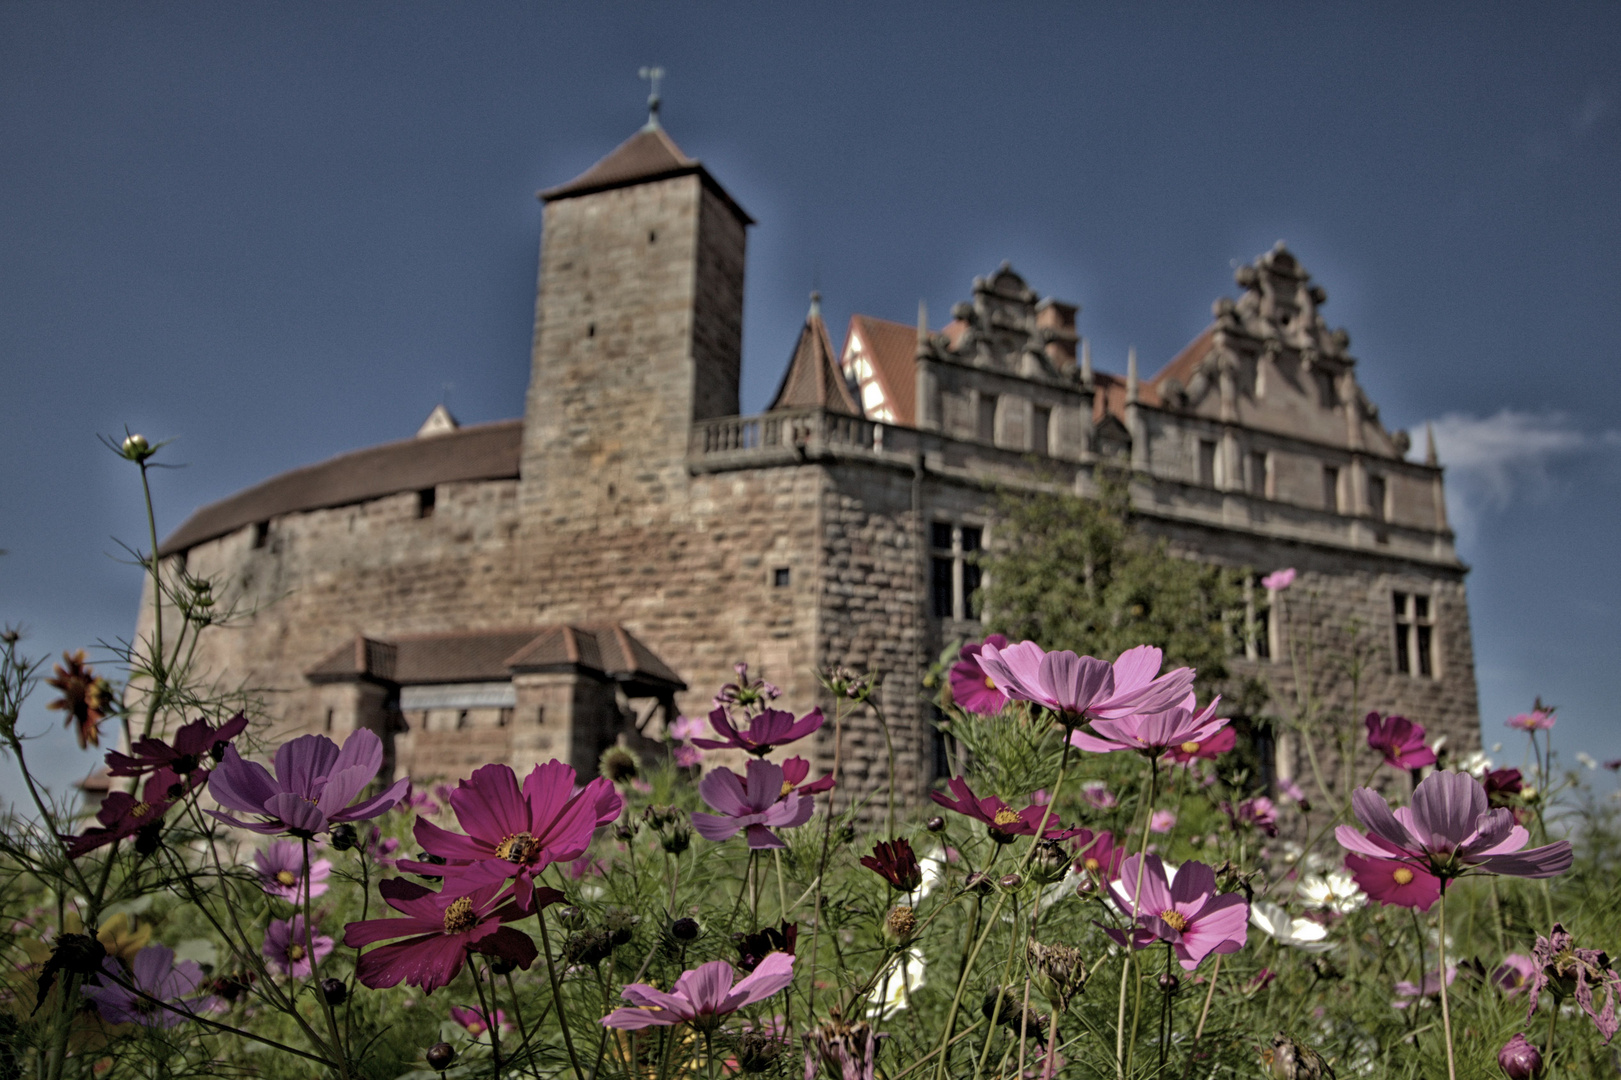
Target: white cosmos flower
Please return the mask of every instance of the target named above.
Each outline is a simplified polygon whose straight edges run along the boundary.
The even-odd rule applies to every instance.
[[[1328,932],[1324,926],[1308,919],[1300,918],[1292,919],[1282,907],[1259,899],[1251,905],[1250,920],[1253,925],[1282,944],[1311,952],[1324,952],[1332,948],[1332,943],[1326,940]]]
[[[907,1007],[911,993],[924,984],[925,961],[921,950],[913,948],[906,952],[904,965],[897,964],[893,958],[879,979],[868,999],[867,1016],[882,1020]]]
[[[941,847],[920,860],[920,867],[922,878],[917,894],[919,902],[928,895],[933,888],[945,881],[948,865],[945,851]]]
[[[1366,898],[1350,874],[1335,869],[1319,877],[1307,877],[1300,882],[1299,893],[1310,906],[1345,914],[1365,906]]]

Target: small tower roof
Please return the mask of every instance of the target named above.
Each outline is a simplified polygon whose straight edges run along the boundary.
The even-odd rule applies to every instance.
[[[813,293],[811,306],[783,380],[769,410],[818,407],[853,416],[861,416],[861,411],[843,376],[820,311],[819,294]]]
[[[727,203],[745,224],[754,224],[753,220],[712,177],[698,160],[687,156],[662,127],[650,125],[642,128],[578,177],[562,185],[541,191],[538,195],[544,203],[686,175],[696,174]]]

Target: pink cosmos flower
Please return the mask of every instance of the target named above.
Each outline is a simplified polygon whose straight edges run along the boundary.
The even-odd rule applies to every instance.
[[[1295,580],[1298,572],[1293,568],[1285,568],[1276,571],[1262,578],[1260,584],[1269,592],[1279,592],[1288,588]]]
[[[490,1025],[486,1013],[481,1009],[472,1007],[452,1006],[450,1010],[450,1018],[470,1033],[476,1039],[490,1029]],[[503,1010],[497,1009],[495,1013],[495,1023],[503,1033],[511,1030],[512,1026],[506,1017]]]
[[[999,634],[990,634],[981,642],[971,642],[961,648],[958,661],[950,668],[949,683],[953,702],[967,711],[982,715],[993,715],[999,713],[1008,701],[1008,697],[1000,691],[981,665],[980,649],[987,644],[999,650],[1007,646],[1006,636]]]
[[[1395,983],[1396,998],[1392,1003],[1395,1008],[1404,1009],[1424,998],[1438,997],[1441,990],[1441,973],[1437,970],[1425,972],[1420,986],[1405,980]],[[1457,975],[1456,965],[1448,964],[1445,975],[1446,985],[1451,986]]]
[[[1303,810],[1310,811],[1309,802],[1305,793],[1296,782],[1289,778],[1280,778],[1277,782],[1278,792],[1281,798],[1301,805]]]
[[[1160,676],[1162,650],[1146,645],[1124,651],[1113,664],[1067,651],[1046,652],[1029,640],[1003,649],[988,643],[980,648],[980,666],[1003,694],[1014,700],[1028,700],[1057,712],[1077,723],[1085,719],[1119,719],[1137,713],[1151,713],[1166,710],[1190,697],[1195,672],[1184,666]]]
[[[266,894],[293,902],[300,902],[304,896],[303,865],[303,851],[301,843],[290,840],[278,840],[271,843],[264,849],[255,853],[254,860],[262,888]],[[327,880],[331,871],[331,862],[325,859],[316,859],[311,862],[309,870],[309,895],[312,899],[323,895],[328,889]]]
[[[586,852],[595,830],[617,819],[624,802],[610,781],[597,777],[575,792],[576,770],[554,759],[533,769],[520,786],[515,773],[508,765],[494,764],[479,768],[450,795],[451,808],[466,835],[455,834],[419,817],[413,832],[426,853],[446,859],[445,865],[401,861],[400,868],[423,876],[444,876],[449,893],[463,894],[516,877],[515,897],[519,906],[528,907],[535,879],[552,862],[571,862]]]
[[[406,795],[398,807],[406,811],[429,814],[436,814],[442,809],[441,804],[435,800],[429,792],[417,792],[413,786],[408,786]]]
[[[677,718],[675,722],[670,725],[669,734],[671,739],[684,742],[705,734],[709,731],[707,720],[701,717],[693,717],[682,715]]]
[[[699,792],[704,801],[719,813],[692,812],[693,826],[704,838],[721,843],[744,830],[751,850],[782,848],[786,844],[770,829],[799,826],[809,820],[814,808],[813,797],[795,792],[790,784],[784,794],[785,773],[782,766],[757,758],[747,762],[747,781],[726,768],[714,769],[700,781]]]
[[[1400,769],[1409,769],[1434,765],[1437,759],[1434,751],[1425,744],[1426,731],[1422,726],[1400,716],[1384,716],[1377,712],[1369,712],[1365,718],[1368,734],[1368,746],[1382,753],[1387,764]]]
[[[1529,713],[1518,714],[1506,722],[1506,726],[1530,732],[1551,729],[1555,724],[1556,718],[1552,709],[1535,709]]]
[[[500,924],[525,917],[529,912],[513,900],[513,890],[501,891],[501,884],[483,886],[464,896],[453,896],[398,878],[382,880],[377,889],[389,906],[406,916],[347,923],[343,941],[346,947],[357,948],[398,938],[409,938],[365,952],[357,962],[356,975],[363,984],[373,989],[391,987],[405,981],[429,994],[457,977],[469,953],[476,952],[509,961],[527,970],[539,954],[528,935]],[[553,888],[534,889],[531,902],[536,912],[564,897]]]
[[[1360,787],[1352,795],[1353,810],[1370,832],[1365,835],[1344,824],[1335,829],[1340,844],[1351,852],[1379,860],[1395,859],[1413,869],[1422,869],[1444,881],[1476,872],[1535,878],[1555,877],[1569,868],[1574,858],[1568,841],[1522,851],[1530,836],[1507,809],[1489,810],[1484,787],[1468,773],[1437,771],[1415,788],[1411,805],[1392,812],[1378,792]],[[1377,899],[1377,893],[1364,884],[1364,890]]]
[[[680,768],[694,768],[700,764],[703,756],[702,751],[693,746],[682,743],[671,747],[671,759],[674,765]]]
[[[1227,954],[1236,952],[1246,944],[1249,907],[1241,894],[1217,894],[1214,870],[1197,861],[1182,864],[1169,880],[1163,862],[1156,855],[1132,855],[1123,862],[1120,878],[1110,884],[1110,895],[1117,907],[1135,924],[1129,937],[1125,931],[1104,927],[1106,933],[1120,945],[1140,949],[1162,940],[1171,944],[1184,970],[1193,971],[1210,953]]]
[[[1103,753],[1124,750],[1136,751],[1150,757],[1157,757],[1171,747],[1191,742],[1203,743],[1228,724],[1228,720],[1214,715],[1220,700],[1219,695],[1202,711],[1195,713],[1188,707],[1174,706],[1165,711],[1130,715],[1117,720],[1094,720],[1091,724],[1094,734],[1079,729],[1070,734],[1070,743],[1079,749]],[[1190,693],[1186,699],[1190,704],[1193,697]]]
[[[749,710],[780,697],[780,689],[764,679],[749,680],[747,663],[738,663],[733,666],[739,681],[724,685],[713,700],[714,708],[721,709],[733,705]]]
[[[313,931],[306,939],[305,916],[299,914],[287,919],[272,921],[267,928],[262,951],[267,960],[283,974],[298,978],[307,978],[317,964],[333,951],[334,943],[332,937]],[[310,956],[313,949],[313,964]]]
[[[241,712],[218,727],[201,718],[178,728],[172,746],[152,736],[133,742],[131,756],[114,751],[105,755],[110,775],[119,777],[136,776],[166,768],[181,776],[187,776],[203,765],[217,762],[223,755],[226,745],[246,728],[248,720]],[[200,777],[193,778],[193,787],[207,776],[206,768]]]
[[[1531,958],[1520,954],[1510,954],[1504,957],[1503,963],[1494,970],[1491,977],[1492,983],[1504,991],[1505,995],[1511,997],[1516,995],[1529,986],[1537,971],[1537,966]]]
[[[148,945],[136,954],[128,972],[113,956],[103,959],[101,985],[81,985],[80,994],[91,999],[100,1018],[111,1024],[132,1023],[150,1027],[174,1027],[188,1018],[187,1014],[206,1011],[213,1006],[214,998],[189,998],[204,984],[204,975],[199,963],[189,960],[176,963],[173,951],[164,945]],[[174,1005],[175,1009],[163,1007],[140,994]],[[119,984],[115,979],[131,984],[135,990]]]
[[[1170,809],[1155,810],[1150,817],[1149,828],[1151,832],[1162,834],[1170,832],[1175,826],[1177,819],[1176,813]]]
[[[713,1031],[723,1018],[746,1006],[767,999],[784,989],[792,983],[794,957],[777,951],[763,959],[753,973],[734,983],[736,971],[727,961],[713,961],[683,973],[668,994],[646,984],[634,983],[624,986],[621,997],[632,1005],[617,1009],[601,1020],[604,1026],[625,1030],[638,1030],[652,1026],[671,1026],[685,1022],[700,1031]]]
[[[1189,740],[1170,748],[1168,754],[1172,761],[1181,764],[1186,764],[1198,759],[1212,760],[1221,754],[1231,750],[1236,746],[1237,732],[1230,726],[1224,726],[1214,734],[1202,740]]]
[[[784,776],[782,797],[786,797],[793,790],[802,795],[814,795],[831,789],[835,786],[834,776],[830,773],[809,784],[803,783],[810,771],[810,762],[796,756],[788,759],[782,763]]]
[[[1367,858],[1350,853],[1345,860],[1345,866],[1360,889],[1370,897],[1386,905],[1408,907],[1427,912],[1439,898],[1441,886],[1440,879],[1422,867],[1390,858]]]
[[[351,805],[372,781],[384,763],[380,737],[364,727],[351,732],[342,748],[322,735],[304,735],[285,743],[275,752],[275,775],[257,763],[243,759],[234,746],[227,747],[219,767],[208,778],[209,793],[225,809],[261,817],[257,822],[242,821],[221,811],[207,811],[221,821],[264,834],[284,833],[307,839],[325,832],[333,823],[371,819],[389,810],[404,796],[410,782],[403,778],[381,794]]]
[[[1074,872],[1090,874],[1105,883],[1119,876],[1121,865],[1126,855],[1125,848],[1117,845],[1110,831],[1105,830],[1094,835],[1090,830],[1080,828],[1072,841],[1076,856],[1073,866]]]
[[[1222,803],[1222,808],[1229,818],[1235,828],[1254,828],[1270,836],[1277,836],[1277,809],[1272,800],[1263,795],[1239,802],[1236,807],[1227,802]]]
[[[954,777],[947,782],[955,800],[938,791],[930,791],[930,797],[940,805],[986,824],[991,839],[999,843],[1009,843],[1016,836],[1033,836],[1045,817],[1047,824],[1042,836],[1048,839],[1066,839],[1077,834],[1079,830],[1061,828],[1056,812],[1050,813],[1045,804],[1032,804],[1016,813],[1002,800],[994,796],[982,798],[976,797],[963,777]]]
[[[1100,781],[1096,781],[1083,784],[1081,791],[1083,797],[1087,803],[1095,809],[1102,810],[1114,809],[1118,804],[1118,799],[1108,788],[1106,784]]]
[[[824,724],[824,716],[818,707],[796,721],[792,713],[768,708],[753,718],[745,731],[739,731],[734,728],[724,709],[718,708],[710,713],[710,725],[721,739],[692,738],[693,745],[706,749],[740,749],[762,757],[778,746],[793,742],[818,730]]]

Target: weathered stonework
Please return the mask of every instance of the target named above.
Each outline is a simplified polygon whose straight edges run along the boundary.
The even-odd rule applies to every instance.
[[[1466,751],[1479,742],[1464,572],[1445,520],[1439,467],[1405,460],[1405,436],[1386,432],[1355,380],[1346,336],[1321,322],[1322,293],[1281,248],[1240,271],[1241,299],[1218,301],[1212,326],[1152,380],[1095,373],[1076,331],[1076,306],[1038,298],[1008,267],[981,281],[939,334],[864,319],[840,371],[819,369],[783,386],[811,387],[830,403],[737,416],[746,215],[702,167],[650,127],[575,182],[547,192],[530,385],[522,425],[459,429],[441,416],[418,439],[302,470],[200,511],[161,550],[256,613],[239,627],[207,630],[197,659],[226,684],[260,688],[280,733],[373,728],[387,736],[395,768],[423,779],[463,775],[486,760],[525,766],[557,755],[586,769],[612,740],[657,736],[673,705],[698,714],[741,660],[782,687],[787,708],[832,707],[814,672],[836,665],[883,674],[877,709],[858,709],[843,725],[844,798],[886,788],[892,752],[896,790],[910,803],[934,780],[935,744],[918,678],[944,645],[977,632],[969,600],[973,546],[995,544],[998,487],[1042,487],[1092,495],[1099,462],[1129,466],[1140,519],[1188,556],[1261,571],[1295,565],[1301,577],[1273,616],[1266,648],[1234,665],[1270,681],[1275,712],[1290,713],[1296,668],[1287,661],[1289,640],[1340,641],[1347,626],[1360,625],[1366,658],[1354,705],[1409,714]],[[652,689],[630,661],[574,652],[421,687],[384,666],[332,664],[349,646],[431,635],[583,627],[619,627],[676,674]],[[1341,717],[1354,706],[1349,674],[1318,672],[1316,695]],[[1296,740],[1278,744],[1279,774],[1304,776],[1309,766]],[[837,364],[824,347],[797,350],[794,363]],[[824,767],[833,754],[830,726],[814,749]],[[815,309],[801,342],[826,339]]]

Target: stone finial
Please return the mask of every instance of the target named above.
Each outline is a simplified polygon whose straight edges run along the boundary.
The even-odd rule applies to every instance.
[[[917,340],[920,347],[928,340],[929,335],[927,309],[926,301],[920,297],[918,305],[917,330]]]
[[[424,438],[447,434],[451,433],[459,429],[459,423],[442,402],[434,408],[416,433],[416,438]]]
[[[1432,467],[1438,467],[1439,463],[1437,450],[1432,423],[1426,422],[1426,445],[1425,464]]]
[[[1092,386],[1094,379],[1090,343],[1089,339],[1082,337],[1081,342],[1080,376],[1084,385]]]
[[[661,104],[661,99],[659,93],[659,84],[666,72],[659,66],[645,66],[639,69],[639,78],[648,81],[650,85],[650,92],[647,102],[649,114],[645,128],[649,130],[658,130],[661,126],[659,116]]]
[[[821,318],[820,302],[821,298],[819,291],[812,291],[810,294],[810,305],[807,320]]]
[[[1128,357],[1126,391],[1126,400],[1128,404],[1135,404],[1138,400],[1138,368],[1137,353],[1134,345],[1128,348]]]

